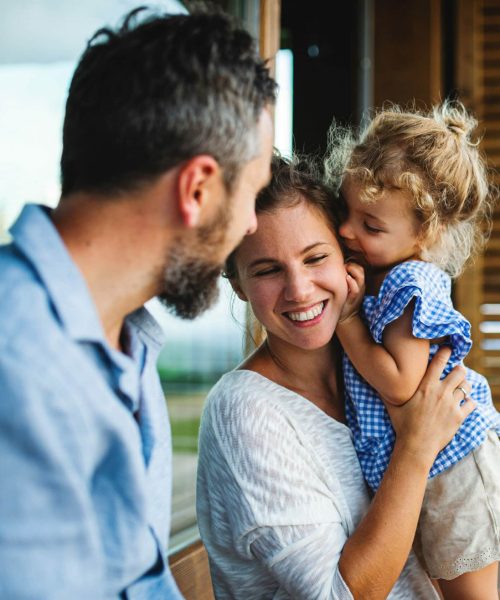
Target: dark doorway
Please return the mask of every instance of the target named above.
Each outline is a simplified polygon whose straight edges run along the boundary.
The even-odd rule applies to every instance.
[[[326,133],[333,118],[342,123],[355,123],[357,118],[356,111],[356,91],[358,32],[357,2],[326,2],[322,0],[309,0],[305,2],[282,0],[282,47],[291,49],[294,56],[294,113],[293,128],[295,149],[300,152],[323,152],[326,144]]]

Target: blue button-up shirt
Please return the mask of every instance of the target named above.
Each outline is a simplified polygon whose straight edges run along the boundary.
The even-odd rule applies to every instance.
[[[165,562],[170,521],[171,495],[171,441],[166,405],[156,370],[156,358],[162,343],[162,332],[144,308],[127,317],[123,330],[128,354],[115,350],[108,344],[86,283],[55,229],[45,208],[27,205],[11,231],[13,242],[0,250],[0,597],[11,600],[28,599],[94,600],[103,598],[158,599],[181,598]]]

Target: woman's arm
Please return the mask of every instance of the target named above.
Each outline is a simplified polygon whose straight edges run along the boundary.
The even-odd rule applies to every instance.
[[[411,548],[423,499],[429,470],[437,454],[451,439],[460,425],[476,406],[470,400],[461,406],[462,394],[458,395],[453,393],[459,385],[470,391],[470,384],[464,383],[465,369],[457,366],[443,381],[439,379],[450,355],[450,350],[443,348],[434,357],[413,398],[404,406],[388,408],[396,433],[396,442],[389,466],[368,512],[354,533],[345,544],[339,564],[341,574],[355,599],[381,599],[386,597],[401,573]]]
[[[358,264],[350,263],[345,267],[348,271],[349,297],[346,306],[346,311],[337,326],[336,331],[344,350],[359,373],[378,393],[388,404],[401,405],[412,397],[424,375],[428,362],[430,342],[424,339],[415,338],[412,333],[412,324],[414,301],[409,304],[401,317],[388,325],[384,330],[383,344],[375,343],[368,329],[357,312],[364,293],[364,271]]]

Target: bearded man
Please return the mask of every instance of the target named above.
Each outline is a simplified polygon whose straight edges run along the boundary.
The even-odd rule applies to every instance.
[[[275,99],[275,86],[249,35],[221,14],[147,15],[138,9],[127,16],[119,30],[99,29],[81,57],[72,80],[65,112],[61,166],[62,196],[56,209],[27,205],[11,231],[13,242],[0,250],[0,452],[1,456],[0,533],[0,597],[21,599],[180,598],[166,562],[171,490],[171,445],[167,413],[155,363],[161,344],[160,330],[142,304],[156,295],[179,316],[193,319],[213,302],[223,261],[245,234],[255,230],[254,196],[269,180],[272,149],[272,123],[268,109]]]

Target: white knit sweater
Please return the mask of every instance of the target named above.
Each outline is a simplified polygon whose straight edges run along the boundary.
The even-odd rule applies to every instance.
[[[267,599],[281,600],[286,598],[351,600],[352,596],[337,568],[344,543],[355,529],[369,505],[369,498],[348,427],[331,418],[305,398],[252,371],[236,370],[225,375],[210,392],[203,415],[201,428],[197,494],[198,521],[202,539],[208,551],[214,588],[218,599],[262,600]],[[389,598],[393,600],[431,600],[437,598],[434,589],[412,554]]]

